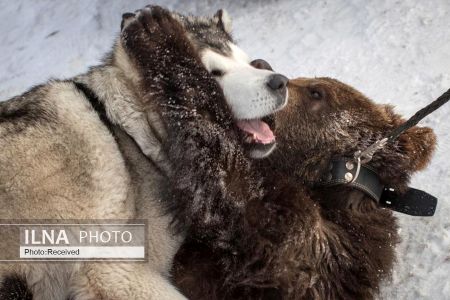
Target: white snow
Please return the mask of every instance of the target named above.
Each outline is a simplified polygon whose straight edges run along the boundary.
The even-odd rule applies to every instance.
[[[235,36],[242,47],[254,58],[265,58],[277,70],[289,76],[328,76],[337,78],[354,86],[376,101],[395,104],[399,113],[409,116],[450,87],[450,4],[448,0],[422,1],[418,0],[390,1],[337,0],[333,1],[316,0],[244,1],[182,1],[168,0],[154,2],[182,12],[197,14],[213,13],[220,8],[226,8],[233,19]],[[69,77],[84,71],[99,60],[110,48],[119,30],[122,13],[140,8],[149,3],[145,1],[95,1],[91,0],[71,1],[14,1],[0,0],[0,99],[4,100],[52,77]],[[440,201],[436,215],[431,218],[418,218],[399,215],[403,241],[398,250],[398,260],[392,282],[385,283],[381,298],[386,299],[450,299],[450,132],[450,103],[425,120],[422,124],[433,127],[438,135],[439,147],[431,165],[427,170],[414,177],[413,185],[438,196]]]

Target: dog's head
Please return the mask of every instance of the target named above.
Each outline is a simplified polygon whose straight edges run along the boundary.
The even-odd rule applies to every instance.
[[[306,161],[311,159],[316,162],[338,157],[352,157],[355,151],[366,148],[374,142],[384,137],[391,131],[405,121],[402,117],[394,112],[392,106],[376,104],[351,87],[336,80],[328,78],[318,78],[312,79],[301,78],[290,81],[289,86],[289,105],[277,114],[277,128],[276,132],[280,145],[278,153],[281,157],[297,157],[300,165],[302,159]],[[435,148],[436,138],[432,130],[428,128],[415,126],[404,133],[395,141],[376,153],[370,164],[376,169],[384,181],[388,181],[392,186],[403,188],[408,181],[410,174],[424,168],[428,163]]]
[[[184,26],[190,39],[197,50],[204,66],[220,85],[238,127],[242,133],[242,138],[251,156],[255,158],[261,158],[269,155],[275,147],[275,137],[272,130],[272,117],[273,113],[283,108],[287,102],[287,86],[288,79],[284,76],[273,71],[268,64],[264,64],[261,60],[251,60],[247,54],[234,43],[231,34],[231,20],[226,11],[220,10],[212,17],[202,17],[184,16],[177,14],[173,14]]]

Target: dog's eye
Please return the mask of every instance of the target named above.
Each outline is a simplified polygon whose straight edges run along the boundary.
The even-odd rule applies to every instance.
[[[321,100],[323,97],[322,93],[320,93],[322,92],[316,89],[311,89],[310,92],[311,97],[316,100]]]
[[[223,76],[224,74],[225,73],[220,70],[216,69],[215,69],[211,71],[211,75],[217,77]]]

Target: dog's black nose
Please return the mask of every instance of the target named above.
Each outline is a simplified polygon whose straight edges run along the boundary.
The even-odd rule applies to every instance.
[[[288,82],[288,78],[283,75],[279,74],[273,74],[275,75],[271,75],[267,84],[272,90],[276,91],[280,91],[286,88]]]

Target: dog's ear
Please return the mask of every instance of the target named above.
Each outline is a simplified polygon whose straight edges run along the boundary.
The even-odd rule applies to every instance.
[[[214,16],[214,18],[216,21],[218,26],[223,30],[229,34],[231,34],[232,28],[232,22],[230,17],[226,10],[222,9],[219,9]]]
[[[428,164],[436,147],[436,136],[431,128],[425,127],[414,126],[405,132],[398,138],[399,142],[400,150],[409,158],[410,164],[412,171],[419,171],[425,168]]]

